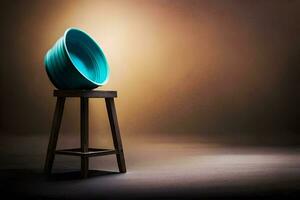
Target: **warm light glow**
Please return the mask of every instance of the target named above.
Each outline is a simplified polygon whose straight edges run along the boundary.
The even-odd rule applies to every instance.
[[[218,137],[220,132],[233,132],[241,130],[252,131],[254,127],[263,131],[266,125],[273,127],[276,120],[283,117],[277,113],[286,113],[288,98],[282,91],[289,86],[283,75],[288,65],[288,44],[295,44],[292,37],[283,37],[279,34],[290,36],[294,29],[284,29],[265,27],[272,20],[282,27],[292,19],[287,13],[290,9],[281,10],[281,3],[266,3],[268,10],[264,12],[258,4],[252,4],[250,9],[246,2],[182,1],[104,1],[54,1],[50,4],[37,1],[33,7],[22,3],[13,11],[26,15],[15,19],[17,25],[9,34],[15,33],[14,40],[9,43],[13,50],[7,53],[13,55],[9,64],[18,68],[19,76],[16,84],[22,87],[24,94],[20,94],[26,101],[45,114],[44,118],[36,117],[43,125],[44,130],[49,130],[48,119],[52,113],[53,101],[48,97],[53,88],[44,70],[43,59],[46,52],[68,27],[78,27],[89,33],[101,46],[108,60],[111,70],[110,82],[102,89],[111,89],[118,90],[119,94],[117,101],[118,115],[123,133],[139,135],[143,133],[192,134],[204,133],[210,135],[213,131]],[[105,119],[104,104],[91,102],[91,119]],[[74,103],[66,114],[65,127],[71,127],[77,117],[74,112],[79,107]],[[91,122],[91,130],[99,131],[107,126]],[[42,91],[44,101],[34,101],[35,95]],[[289,121],[286,117],[284,122],[275,124],[284,127]],[[74,132],[72,128],[63,128],[63,131]],[[266,18],[265,12],[277,19]],[[35,127],[34,123],[23,125]],[[9,122],[16,116],[11,115]],[[33,40],[35,45],[31,48]],[[26,108],[23,113],[28,113]],[[2,81],[7,82],[8,78]]]

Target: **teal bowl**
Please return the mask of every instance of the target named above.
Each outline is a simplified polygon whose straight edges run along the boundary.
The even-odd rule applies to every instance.
[[[68,28],[64,34],[47,53],[44,60],[46,71],[50,80],[57,89],[92,89],[105,84],[108,82],[110,71],[107,61],[103,52],[99,46],[88,34],[81,30],[74,28]]]

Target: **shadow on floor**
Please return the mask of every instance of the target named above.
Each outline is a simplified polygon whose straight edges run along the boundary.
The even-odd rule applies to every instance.
[[[0,172],[0,189],[1,195],[12,198],[16,198],[45,199],[66,199],[66,195],[63,194],[74,190],[74,196],[77,194],[81,194],[77,197],[73,197],[70,199],[79,199],[82,197],[81,191],[81,186],[87,185],[88,186],[92,184],[96,181],[101,181],[102,178],[108,179],[106,178],[120,174],[119,172],[93,170],[89,170],[89,174],[87,179],[81,179],[80,175],[80,171],[74,171],[54,173],[47,177],[41,170],[37,169],[2,169]]]
[[[53,173],[49,176],[46,176],[41,170],[33,169],[4,169],[0,170],[0,176],[1,180],[6,181],[24,181],[28,182],[41,181],[62,181],[79,180],[83,180],[80,176],[80,171],[75,171],[61,172]],[[89,170],[88,179],[97,178],[105,176],[108,176],[117,175],[121,173],[112,171],[94,170]]]
[[[54,181],[74,180],[82,180],[82,178],[80,176],[80,171],[72,171],[70,172],[54,173],[50,176],[47,179],[47,180]],[[118,172],[109,171],[95,170],[89,170],[88,177],[88,179],[95,178],[97,178],[105,176],[109,176],[121,174]]]
[[[277,191],[272,188],[267,188],[265,193],[261,196],[251,192],[249,194],[246,190],[253,189],[253,186],[249,188],[236,187],[220,188],[217,190],[213,189],[199,190],[199,188],[177,188],[176,190],[168,188],[160,188],[154,190],[150,188],[142,190],[134,189],[134,193],[130,192],[130,188],[125,188],[128,186],[123,186],[123,189],[119,187],[111,187],[110,184],[118,182],[114,177],[119,178],[119,172],[90,170],[88,179],[80,179],[80,172],[76,171],[55,173],[49,177],[45,176],[42,172],[42,170],[34,169],[2,169],[0,172],[0,190],[1,194],[10,199],[16,198],[21,199],[287,199],[298,199],[299,195],[299,191],[297,190]]]

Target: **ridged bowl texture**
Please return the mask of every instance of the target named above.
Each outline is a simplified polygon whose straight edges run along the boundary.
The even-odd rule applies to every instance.
[[[109,78],[110,72],[107,61],[103,52],[99,46],[88,34],[81,30],[76,28],[70,28],[65,31],[63,36],[57,40],[53,47],[46,53],[44,61],[47,74],[54,86],[59,89],[92,89],[107,83]]]

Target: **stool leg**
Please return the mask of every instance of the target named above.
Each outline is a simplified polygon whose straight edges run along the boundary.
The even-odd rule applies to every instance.
[[[81,129],[81,151],[84,152],[88,152],[88,104],[88,98],[85,97],[81,97],[80,115]],[[81,159],[81,176],[82,178],[86,178],[88,175],[89,161],[87,156],[82,156]]]
[[[55,111],[52,123],[51,135],[50,136],[47,153],[44,169],[44,173],[45,173],[50,176],[52,168],[55,155],[55,153],[58,137],[60,127],[63,114],[63,112],[65,101],[65,97],[57,97],[57,99]]]
[[[108,114],[110,124],[111,128],[114,145],[114,146],[117,151],[116,157],[117,157],[118,166],[119,170],[121,173],[125,173],[126,172],[126,168],[123,150],[122,144],[119,127],[117,117],[115,105],[114,100],[114,98],[105,98],[106,106]]]

